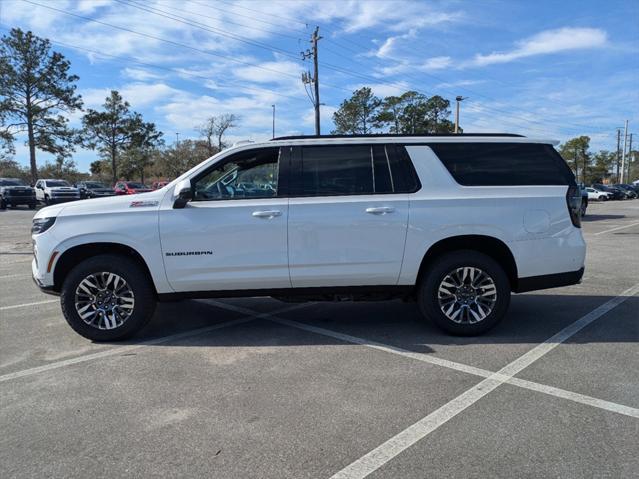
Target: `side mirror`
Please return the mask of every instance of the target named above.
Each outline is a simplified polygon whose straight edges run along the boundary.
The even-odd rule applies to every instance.
[[[189,201],[193,199],[193,195],[191,181],[188,179],[186,179],[177,184],[174,191],[174,196],[175,198],[173,206],[174,209],[180,209],[184,208]]]

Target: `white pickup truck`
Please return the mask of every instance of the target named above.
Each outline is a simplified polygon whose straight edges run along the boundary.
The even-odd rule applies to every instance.
[[[585,246],[580,227],[580,192],[569,168],[548,140],[536,140],[510,134],[437,136],[286,137],[258,144],[244,144],[224,151],[197,166],[163,188],[149,193],[50,206],[39,211],[33,221],[34,259],[32,265],[33,278],[44,291],[60,295],[63,313],[73,329],[92,340],[115,340],[133,335],[151,319],[156,302],[190,298],[268,295],[285,300],[378,300],[398,298],[416,301],[423,315],[451,334],[480,334],[496,324],[506,313],[512,293],[579,283],[584,270]]]
[[[78,189],[71,186],[66,180],[46,179],[41,179],[36,182],[35,187],[36,200],[41,203],[48,205],[78,200],[80,199],[80,193]]]

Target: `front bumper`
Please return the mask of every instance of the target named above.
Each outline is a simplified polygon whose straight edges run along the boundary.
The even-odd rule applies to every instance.
[[[49,203],[52,204],[66,203],[67,202],[77,201],[81,199],[80,196],[76,196],[78,197],[50,197],[49,199]]]
[[[4,196],[4,200],[7,205],[15,206],[24,205],[36,205],[36,200],[35,196],[27,197],[15,196]]]
[[[53,289],[55,287],[52,285],[48,286],[43,284],[35,275],[31,277],[33,281],[40,290],[43,293],[55,296],[60,296],[60,292]]]

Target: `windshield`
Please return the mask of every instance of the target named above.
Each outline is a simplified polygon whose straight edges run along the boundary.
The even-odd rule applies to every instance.
[[[137,189],[143,189],[147,188],[147,186],[141,183],[131,182],[127,182],[127,186],[130,188]]]
[[[70,186],[69,183],[63,180],[56,180],[52,181],[46,181],[46,186],[49,187],[68,187]]]
[[[84,184],[86,188],[94,189],[101,188],[107,188],[107,186],[101,183],[97,182],[85,182]]]
[[[11,178],[12,179],[0,179],[0,186],[27,186],[25,182],[19,179],[15,179]]]

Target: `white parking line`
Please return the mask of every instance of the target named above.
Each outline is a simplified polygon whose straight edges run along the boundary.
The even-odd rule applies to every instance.
[[[635,222],[637,223],[633,223],[626,225],[620,226],[601,231],[593,234],[593,236],[597,236],[615,231],[616,231],[620,230],[639,225],[639,222]]]
[[[257,313],[253,312],[250,316],[184,332],[158,338],[137,344],[115,347],[108,350],[64,360],[54,362],[40,366],[10,373],[0,376],[0,382],[7,381],[56,369],[93,360],[116,355],[148,346],[152,346],[176,340],[188,338],[226,327],[237,325],[257,319],[270,317],[270,313]],[[276,314],[290,311],[301,307],[305,305],[296,304],[298,305],[291,306],[274,311],[272,314]]]
[[[295,321],[272,317],[268,320],[292,327],[360,345],[438,366],[481,377],[486,378],[499,374],[488,370],[432,356],[428,354],[415,352],[394,346],[381,343],[309,325]],[[518,378],[503,376],[499,376],[503,381],[515,386],[570,400],[579,403],[633,417],[639,418],[639,409],[550,386]]]
[[[40,305],[44,304],[55,303],[59,302],[60,301],[55,299],[53,300],[48,300],[37,302],[26,303],[14,305],[0,307],[0,311],[2,311],[20,308],[24,307]]]
[[[551,337],[522,356],[480,382],[438,409],[407,428],[333,475],[331,479],[347,479],[364,478],[425,437],[456,416],[514,376],[591,323],[631,297],[639,291],[639,283],[618,296],[608,301]]]

